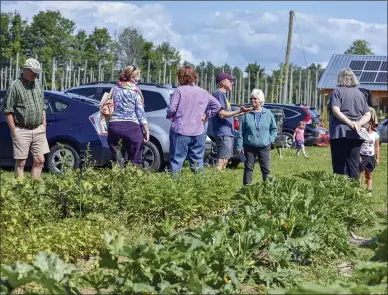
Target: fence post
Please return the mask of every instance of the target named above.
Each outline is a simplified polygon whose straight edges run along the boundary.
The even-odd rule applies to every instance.
[[[19,78],[19,52],[17,52],[16,57],[16,63],[15,76],[15,80],[18,76]]]
[[[147,83],[150,83],[150,59],[148,59],[147,74]]]

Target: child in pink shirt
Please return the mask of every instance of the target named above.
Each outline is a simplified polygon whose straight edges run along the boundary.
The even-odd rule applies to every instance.
[[[300,151],[302,151],[303,155],[306,157],[308,157],[305,150],[304,141],[305,124],[302,120],[301,122],[299,122],[298,126],[295,130],[293,137],[294,142],[297,150],[296,152],[296,156],[298,156]]]

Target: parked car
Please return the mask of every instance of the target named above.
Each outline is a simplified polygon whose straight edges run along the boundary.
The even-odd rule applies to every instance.
[[[144,161],[144,165],[152,170],[159,171],[165,166],[169,160],[169,132],[171,124],[170,120],[166,119],[166,109],[170,101],[170,97],[174,90],[174,86],[168,85],[162,85],[150,83],[138,83],[144,97],[145,110],[149,126],[150,134],[150,141],[144,144],[143,155]],[[109,92],[116,82],[97,82],[85,84],[67,89],[65,93],[71,93],[74,95],[79,95],[86,96],[98,102],[101,100],[104,93]],[[96,126],[98,134],[102,139],[106,138],[107,133],[106,126],[101,123],[98,112],[89,117],[91,121]],[[206,142],[205,155],[210,154],[212,147],[212,143],[210,138],[206,138]]]
[[[274,108],[279,109],[279,108],[283,109],[285,115],[282,134],[286,137],[286,142],[285,147],[289,149],[292,145],[293,135],[294,131],[297,127],[298,123],[301,121],[305,122],[306,126],[305,131],[305,145],[309,145],[328,146],[328,137],[329,133],[327,129],[319,126],[319,119],[317,115],[307,107],[302,105],[284,104],[269,103],[265,103],[265,107],[269,109],[273,109]]]
[[[284,117],[284,113],[282,109],[271,109],[275,117],[277,123],[278,131],[278,135],[276,139],[275,144],[271,147],[279,146],[283,147],[286,142],[286,138],[281,134],[282,132]],[[234,146],[233,157],[229,160],[228,167],[233,168],[237,167],[240,163],[240,157],[237,151],[237,135],[239,127],[241,116],[233,117],[235,137]],[[208,155],[207,160],[208,165],[214,165],[216,160],[217,151],[215,141],[216,137],[213,131],[213,126],[212,121],[213,120],[209,119],[207,130],[208,137],[212,139],[213,144],[212,153]],[[231,104],[232,111],[240,109],[240,106],[236,104]],[[250,107],[247,104],[246,107]]]
[[[98,102],[84,97],[74,97],[71,95],[55,91],[44,91],[45,102],[47,107],[46,111],[47,129],[47,135],[50,151],[46,156],[45,166],[50,171],[56,173],[62,173],[65,164],[73,168],[78,168],[84,157],[84,153],[88,148],[90,152],[90,159],[98,165],[103,165],[110,160],[110,150],[103,143],[101,139],[97,134],[95,129],[89,120],[89,116],[98,111]],[[5,167],[14,167],[12,140],[11,135],[3,113],[6,90],[0,91],[0,139],[2,146],[0,157],[0,166]],[[30,153],[26,166],[32,166],[32,158]]]
[[[380,139],[380,143],[388,143],[388,118],[386,118],[380,123],[379,124],[377,128],[377,132],[379,133]]]

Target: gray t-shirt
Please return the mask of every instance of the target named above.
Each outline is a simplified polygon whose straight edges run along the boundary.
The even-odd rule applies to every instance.
[[[348,118],[353,121],[358,121],[365,113],[369,112],[369,108],[367,104],[366,100],[362,92],[358,88],[354,87],[338,87],[333,90],[329,104],[329,109],[331,113],[331,108],[335,106],[339,107],[341,112]],[[351,129],[350,127],[343,123],[333,115],[331,114],[330,121],[329,129],[330,135],[330,139],[347,138],[352,138],[361,139],[357,132]]]

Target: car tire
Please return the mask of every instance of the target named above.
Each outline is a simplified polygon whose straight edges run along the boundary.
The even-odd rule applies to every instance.
[[[293,135],[290,133],[285,132],[281,133],[285,138],[285,142],[283,148],[288,149],[290,149],[292,147],[293,139]]]
[[[153,142],[149,141],[143,144],[143,146],[142,157],[143,155],[143,165],[145,169],[153,170],[156,171],[160,171],[162,167],[161,154],[158,148]]]
[[[70,145],[66,144],[57,143],[50,148],[50,151],[46,158],[45,163],[46,161],[46,167],[50,172],[58,174],[63,173],[63,170],[67,164],[69,168],[75,169],[79,168],[81,162],[79,153]]]

